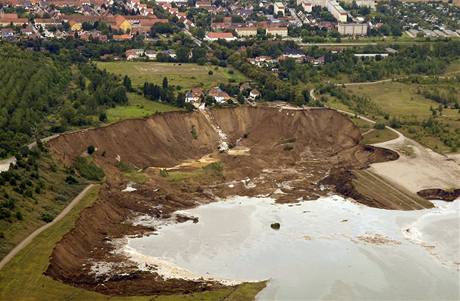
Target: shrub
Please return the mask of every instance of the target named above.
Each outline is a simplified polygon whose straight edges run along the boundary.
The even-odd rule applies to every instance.
[[[381,122],[376,122],[374,125],[374,129],[381,130],[385,129],[385,124]]]
[[[41,219],[47,223],[51,222],[54,218],[55,217],[54,214],[53,214],[49,212],[46,211],[41,214]]]
[[[198,136],[195,126],[192,126],[191,132],[193,139],[197,139],[198,137]]]
[[[80,175],[88,180],[97,181],[99,181],[103,179],[105,175],[103,170],[93,163],[91,159],[90,158],[86,158],[78,157],[74,165],[75,169],[77,170]]]
[[[74,177],[70,175],[66,177],[65,182],[67,184],[77,184],[78,182],[78,180]]]
[[[21,212],[19,211],[17,211],[15,215],[18,221],[19,220],[23,220],[23,216]]]
[[[165,169],[160,169],[160,176],[163,177],[167,177],[169,174],[167,170]]]
[[[211,70],[209,70],[208,75],[211,75],[209,76],[213,75],[213,71]]]
[[[87,148],[87,152],[90,156],[91,155],[95,152],[95,147],[93,145],[89,145]]]

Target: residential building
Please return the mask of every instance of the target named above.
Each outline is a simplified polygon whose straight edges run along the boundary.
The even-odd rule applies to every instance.
[[[204,92],[202,88],[196,87],[197,88],[192,88],[191,91],[187,92],[185,97],[185,101],[186,103],[190,103],[196,107],[198,108],[204,96]]]
[[[215,88],[211,88],[208,92],[208,96],[212,97],[216,102],[216,103],[223,104],[232,98],[227,94],[227,93],[218,87],[213,87]]]
[[[144,49],[128,49],[130,50],[126,50],[125,55],[127,60],[134,60],[139,58],[144,55]]]
[[[244,37],[253,36],[257,35],[257,27],[238,27],[240,28],[236,28],[235,31],[239,37]]]
[[[284,17],[285,13],[285,7],[283,3],[281,2],[275,2],[274,5],[274,15],[283,15]]]
[[[237,39],[235,38],[231,32],[208,32],[205,37],[204,40],[209,41],[217,41],[221,39],[227,41],[233,41]]]
[[[254,89],[250,91],[249,96],[250,99],[253,100],[259,99],[261,95],[259,91],[256,89]]]
[[[339,3],[334,0],[329,0],[327,3],[327,8],[330,13],[335,17],[338,22],[343,22],[343,23],[347,22],[347,12],[341,7]]]
[[[365,23],[338,23],[338,27],[337,28],[339,33],[342,35],[362,36],[367,35],[368,27],[369,26]]]
[[[267,28],[266,29],[266,34],[269,35],[276,36],[287,37],[288,35],[288,28],[286,27],[269,27]]]

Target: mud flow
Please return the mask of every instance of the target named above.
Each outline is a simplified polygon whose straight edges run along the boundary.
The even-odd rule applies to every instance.
[[[141,295],[187,293],[220,288],[228,284],[208,279],[164,278],[159,274],[155,265],[141,269],[124,255],[116,252],[119,239],[128,236],[138,236],[156,231],[165,222],[199,221],[193,217],[180,215],[176,211],[189,209],[234,195],[251,197],[258,196],[269,197],[279,203],[297,203],[335,194],[351,197],[358,202],[371,207],[391,209],[420,209],[433,206],[415,195],[409,207],[408,202],[388,201],[386,190],[397,195],[391,185],[381,185],[380,179],[372,179],[362,185],[368,178],[364,171],[373,163],[398,159],[398,154],[392,151],[361,144],[361,132],[348,118],[335,111],[327,109],[312,109],[300,110],[263,107],[238,107],[188,113],[182,112],[159,114],[146,119],[124,121],[105,127],[66,134],[48,142],[54,158],[70,166],[92,144],[97,150],[92,156],[95,163],[104,169],[107,179],[101,190],[97,201],[89,208],[83,210],[73,230],[66,234],[53,250],[47,275],[75,286],[113,295]],[[362,188],[371,186],[376,182],[380,190]]]

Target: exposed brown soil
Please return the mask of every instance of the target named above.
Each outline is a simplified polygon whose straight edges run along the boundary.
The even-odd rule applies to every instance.
[[[447,191],[442,189],[426,189],[418,192],[416,193],[420,196],[426,199],[431,200],[436,200],[453,201],[460,197],[460,189],[455,189],[451,191]]]
[[[303,199],[310,200],[332,193],[340,193],[354,198],[369,206],[382,207],[382,203],[356,192],[352,184],[352,170],[367,168],[372,163],[396,159],[398,155],[394,152],[360,144],[361,136],[359,129],[345,116],[329,109],[293,110],[282,110],[264,107],[217,108],[209,112],[210,120],[200,112],[186,113],[176,112],[155,115],[147,119],[124,121],[110,126],[63,135],[49,142],[49,148],[55,158],[69,165],[92,144],[98,149],[93,156],[95,162],[106,171],[107,181],[102,188],[98,199],[92,207],[83,210],[74,228],[55,247],[46,273],[52,277],[73,285],[109,294],[130,295],[182,293],[220,288],[221,284],[204,280],[190,281],[177,279],[165,280],[154,273],[141,271],[121,255],[110,253],[114,248],[113,239],[155,230],[144,226],[135,226],[129,221],[135,216],[147,214],[160,220],[171,217],[176,210],[189,208],[214,200],[216,196],[245,195],[250,196],[271,195],[279,202],[297,202]],[[135,184],[136,192],[122,192],[128,182],[116,165],[119,160],[143,171],[148,178],[147,182]],[[178,166],[186,160],[197,160],[207,155],[222,163],[224,168],[197,168],[189,163],[170,171],[168,176],[160,175],[160,168]],[[228,144],[250,150],[242,155],[231,155],[217,150],[220,142],[216,127],[220,128],[226,134]],[[118,264],[118,270],[97,278],[91,271],[91,263],[103,261]],[[174,216],[179,223],[190,219],[183,216]]]

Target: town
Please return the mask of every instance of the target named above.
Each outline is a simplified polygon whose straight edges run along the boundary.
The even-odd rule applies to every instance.
[[[0,5],[0,37],[5,40],[24,38],[56,39],[75,38],[87,41],[91,39],[101,42],[131,40],[141,37],[147,39],[155,38],[155,31],[151,28],[157,28],[157,32],[166,34],[174,31],[173,27],[196,38],[197,42],[222,40],[231,41],[258,38],[297,39],[305,42],[319,40],[335,40],[341,37],[354,39],[367,36],[400,36],[404,34],[408,37],[460,37],[460,8],[451,4],[442,4],[442,10],[433,9],[433,4],[417,3],[397,3],[390,6],[384,2],[377,2],[373,0],[361,0],[350,2],[338,2],[334,0],[298,0],[294,3],[259,1],[238,1],[230,3],[220,3],[209,0],[198,0],[193,2],[164,0],[143,2],[139,0],[119,1],[86,1],[60,0],[43,1],[1,0]],[[447,19],[438,15],[450,15]]]

